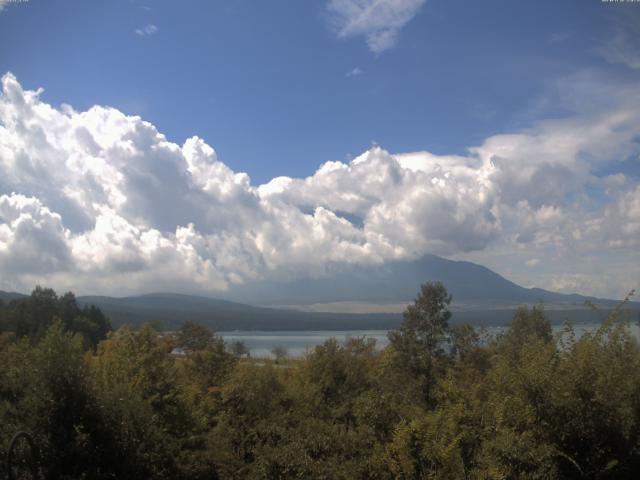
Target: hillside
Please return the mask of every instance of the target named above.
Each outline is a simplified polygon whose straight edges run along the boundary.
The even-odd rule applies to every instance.
[[[22,298],[26,296],[25,294],[15,292],[11,292],[1,291],[0,289],[0,301],[7,303],[12,300]]]
[[[127,323],[138,324],[148,321],[159,321],[164,329],[172,330],[178,328],[184,321],[189,320],[207,325],[219,331],[228,330],[331,330],[354,329],[384,329],[397,327],[401,319],[400,314],[349,314],[311,313],[294,310],[278,309],[259,307],[212,298],[168,293],[156,293],[145,295],[118,298],[99,296],[79,296],[78,301],[83,304],[94,304],[100,307],[111,319],[115,326]]]
[[[156,293],[147,295],[126,297],[86,296],[78,298],[78,304],[83,305],[93,304],[100,307],[110,318],[114,327],[126,324],[139,325],[145,322],[158,322],[163,329],[172,330],[177,329],[184,321],[189,320],[204,324],[218,331],[249,330],[265,331],[286,330],[363,330],[396,328],[400,323],[402,317],[400,313],[360,314],[307,312],[296,310],[258,307],[211,298],[167,293]],[[505,325],[510,321],[515,307],[505,308],[454,310],[451,323],[469,323],[477,326],[484,325]],[[595,312],[585,309],[566,309],[546,309],[547,316],[552,323],[562,323],[567,317],[577,323],[596,322],[603,319],[608,310]],[[0,292],[0,298],[14,299],[24,295],[8,295],[4,292]],[[630,313],[632,319],[637,318],[640,311],[635,305]]]
[[[184,321],[189,320],[204,324],[218,331],[249,330],[265,331],[288,330],[365,330],[398,328],[403,316],[399,313],[376,314],[370,313],[355,314],[307,312],[296,310],[259,307],[211,298],[167,293],[157,293],[146,295],[120,298],[87,296],[77,298],[80,304],[96,304],[109,316],[115,326],[127,323],[135,325],[148,321],[157,321],[167,330],[177,329]],[[459,310],[454,310],[451,323],[469,323],[477,326],[484,325],[505,325],[509,323],[516,307],[510,308]],[[547,309],[547,316],[552,323],[562,323],[567,317],[578,323],[601,321],[607,314],[607,309],[597,312],[577,309]],[[636,308],[631,315],[637,316],[640,310]]]
[[[402,306],[411,303],[421,283],[432,280],[441,280],[453,296],[453,323],[470,323],[476,325],[503,325],[509,322],[514,311],[519,305],[543,302],[546,306],[547,315],[553,323],[560,323],[569,318],[576,322],[591,322],[600,320],[617,301],[557,293],[541,289],[528,289],[508,280],[487,268],[470,262],[448,260],[431,254],[413,262],[397,262],[380,267],[342,268],[322,278],[276,283],[256,282],[237,287],[230,295],[234,300],[170,293],[157,293],[128,297],[78,296],[79,304],[96,304],[110,317],[115,327],[126,323],[137,325],[147,321],[159,322],[165,329],[176,329],[186,320],[200,322],[218,330],[356,330],[395,328],[400,323]],[[376,303],[393,302],[401,307],[396,313],[338,313],[302,311],[302,307],[311,304],[354,301]],[[640,316],[640,303],[630,303],[629,319],[636,320]],[[584,306],[585,300],[590,300],[604,308],[602,312],[593,312]],[[7,301],[23,295],[15,292],[0,292],[0,299]],[[282,308],[277,305],[288,305],[294,308]]]
[[[494,308],[498,306],[512,306],[528,303],[562,304],[566,307],[582,308],[587,298],[599,304],[610,306],[616,304],[616,300],[602,300],[575,294],[566,295],[537,288],[524,288],[483,266],[465,261],[455,261],[432,255],[427,255],[415,261],[392,262],[381,266],[353,267],[339,266],[320,278],[309,278],[288,282],[252,282],[235,287],[228,298],[235,300],[267,305],[301,305],[337,302],[409,303],[413,300],[421,283],[438,280],[443,282],[453,297],[454,304],[460,307],[471,305],[477,308]]]

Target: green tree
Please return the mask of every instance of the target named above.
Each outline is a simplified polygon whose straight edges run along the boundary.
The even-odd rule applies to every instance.
[[[498,337],[498,343],[501,348],[516,354],[520,351],[523,346],[534,341],[539,341],[545,344],[549,343],[553,340],[553,336],[551,324],[546,318],[544,314],[544,309],[542,305],[535,305],[530,310],[527,306],[523,306],[517,309],[508,327],[504,333]]]
[[[24,339],[15,344],[3,345],[0,361],[2,365],[0,376],[0,396],[3,400],[0,415],[2,442],[9,438],[18,430],[26,430],[32,434],[41,456],[44,478],[82,478],[83,474],[90,478],[101,478],[101,472],[108,470],[113,458],[109,455],[117,449],[110,442],[93,390],[80,336],[66,331],[59,320],[51,326],[40,342],[34,345]]]
[[[228,378],[221,390],[221,409],[212,433],[213,450],[223,478],[256,478],[252,471],[256,457],[256,450],[265,443],[277,441],[277,433],[280,429],[279,419],[287,411],[288,403],[283,386],[275,369],[268,364],[260,366],[249,363],[239,363]]]
[[[171,337],[161,335],[148,324],[136,331],[127,326],[121,328],[100,344],[97,354],[92,361],[92,376],[105,421],[115,440],[114,452],[115,458],[113,467],[116,478],[150,478],[159,479],[184,478],[187,470],[193,478],[211,478],[215,470],[210,462],[206,461],[206,444],[201,436],[200,412],[185,393],[186,383],[176,359],[172,354],[173,344]]]
[[[28,337],[34,339],[38,339],[43,337],[47,330],[53,323],[58,312],[58,298],[54,290],[37,286],[28,298],[15,300],[10,303],[10,311],[11,323],[15,332],[17,337]]]
[[[207,327],[198,323],[186,320],[177,333],[176,346],[181,348],[188,352],[194,352],[205,349],[210,346],[211,343],[214,338],[214,333]]]
[[[435,369],[437,360],[444,355],[443,345],[448,339],[448,321],[452,315],[449,308],[452,298],[441,282],[427,282],[421,286],[419,294],[413,304],[408,306],[403,315],[404,319],[399,330],[389,332],[389,340],[397,356],[400,365],[420,380],[425,401],[429,401],[431,397],[431,390],[435,382]]]
[[[95,348],[100,341],[105,339],[107,334],[111,329],[110,321],[99,308],[93,305],[88,305],[81,309],[74,294],[69,291],[59,298],[53,289],[37,286],[29,297],[12,300],[9,304],[0,310],[0,328],[4,331],[12,331],[18,338],[27,337],[33,341],[40,340],[45,334],[47,330],[56,320],[60,320],[63,327],[66,331],[82,334],[85,346]]]
[[[224,381],[233,369],[237,359],[226,347],[223,339],[205,326],[188,320],[183,325],[178,333],[176,340],[176,346],[184,349],[186,356],[184,369],[202,391],[221,386]]]
[[[250,352],[248,348],[244,342],[240,340],[236,340],[231,342],[228,348],[231,353],[235,356],[239,358],[245,356],[250,356]]]
[[[271,349],[271,353],[275,359],[276,364],[281,362],[281,361],[287,357],[288,353],[288,351],[286,347],[281,345],[276,345]]]
[[[473,326],[466,324],[456,325],[450,329],[451,351],[452,355],[456,356],[460,359],[463,360],[475,351],[478,347],[480,338]]]
[[[97,306],[93,305],[88,305],[81,309],[78,304],[75,296],[71,291],[58,298],[57,313],[57,317],[61,319],[66,330],[73,332],[80,333],[85,340],[85,343],[95,349],[99,342],[105,339],[108,332],[111,331],[111,325],[109,320]]]

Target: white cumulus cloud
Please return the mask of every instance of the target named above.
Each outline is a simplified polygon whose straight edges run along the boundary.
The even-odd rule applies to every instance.
[[[88,293],[123,293],[165,290],[220,292],[252,279],[295,278],[321,275],[337,264],[377,264],[434,253],[475,260],[501,270],[500,258],[518,259],[510,264],[536,266],[537,279],[525,283],[569,289],[595,278],[585,293],[608,295],[630,286],[616,284],[617,275],[626,282],[640,280],[637,265],[640,242],[640,187],[637,176],[614,172],[601,178],[595,172],[637,159],[640,124],[639,91],[597,111],[541,122],[524,131],[490,137],[464,155],[435,155],[426,151],[394,154],[375,146],[348,163],[328,161],[307,178],[278,177],[263,185],[254,185],[246,173],[232,171],[203,139],[193,136],[180,145],[169,140],[150,123],[108,107],[95,106],[81,113],[68,106],[56,108],[41,100],[41,91],[26,91],[12,74],[2,76],[0,117],[0,288],[28,290],[36,283]],[[607,263],[615,260],[616,270],[606,271]]]

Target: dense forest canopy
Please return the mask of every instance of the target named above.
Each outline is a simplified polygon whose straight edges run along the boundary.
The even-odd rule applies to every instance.
[[[86,344],[96,347],[99,341],[104,340],[111,329],[110,321],[99,308],[93,305],[87,305],[80,307],[73,292],[68,292],[59,297],[53,289],[38,286],[33,291],[30,296],[11,300],[6,305],[0,299],[0,332],[9,332],[14,334],[16,338],[27,337],[35,342],[43,337],[51,326],[58,321],[66,331],[80,334]]]
[[[136,329],[126,326],[110,332],[108,320],[94,307],[78,308],[71,293],[59,297],[50,289],[36,289],[30,298],[1,305],[0,370],[0,452],[6,452],[10,437],[20,429],[31,433],[39,449],[39,469],[44,478],[148,479],[380,479],[635,478],[640,468],[640,348],[617,308],[598,328],[577,338],[569,322],[560,336],[554,336],[542,307],[521,308],[503,333],[490,337],[467,325],[448,325],[450,297],[441,283],[423,284],[414,303],[407,308],[401,328],[390,333],[390,345],[381,351],[370,338],[352,338],[342,345],[332,338],[300,359],[250,359],[239,345],[230,346],[204,326],[187,321],[176,335],[162,334],[149,324]]]

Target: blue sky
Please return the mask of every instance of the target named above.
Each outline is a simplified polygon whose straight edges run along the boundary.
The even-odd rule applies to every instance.
[[[248,280],[292,279],[323,275],[334,269],[414,259],[429,253],[481,263],[522,285],[619,298],[640,283],[640,3],[594,0],[538,1],[348,0],[286,1],[91,1],[0,0],[0,289],[26,291],[38,283],[85,293],[119,294],[162,290],[218,294]]]
[[[325,2],[296,0],[215,2],[207,1],[33,1],[9,4],[0,17],[0,71],[12,71],[26,88],[45,87],[44,99],[55,105],[66,103],[83,110],[95,104],[112,106],[126,113],[140,115],[179,144],[194,133],[213,143],[221,158],[235,170],[246,171],[259,184],[277,175],[307,176],[326,160],[343,160],[362,152],[375,142],[396,153],[426,149],[436,153],[460,153],[491,135],[527,125],[538,118],[556,115],[554,105],[541,105],[552,81],[587,65],[600,66],[607,62],[595,53],[595,48],[611,34],[617,14],[636,6],[603,4],[599,1],[471,2],[433,0],[426,2],[399,33],[395,47],[374,54],[361,36],[338,38]],[[141,37],[135,32],[151,24],[158,31]],[[355,69],[363,74],[348,76]]]

